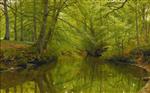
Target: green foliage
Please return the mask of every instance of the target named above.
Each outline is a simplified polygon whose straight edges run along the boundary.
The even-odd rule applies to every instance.
[[[136,8],[135,1],[127,1],[124,5],[124,2],[119,2],[103,1],[97,0],[99,1],[87,0],[70,0],[65,2],[66,6],[61,10],[58,18],[58,22],[56,24],[55,30],[52,36],[52,40],[49,44],[49,50],[54,52],[57,54],[61,54],[62,51],[77,51],[84,50],[93,52],[100,48],[102,49],[106,47],[109,47],[111,51],[115,52],[121,55],[125,53],[126,50],[130,50],[129,48],[133,49],[133,48],[137,47],[137,37],[135,21],[136,19],[135,12],[138,11],[138,20],[139,38],[140,46],[148,46],[150,41],[149,27],[150,23],[149,16],[150,16],[149,11],[149,7],[150,5],[148,0],[140,1],[136,2],[138,3],[137,10]],[[17,17],[17,27],[16,27],[18,35],[19,41],[21,36],[21,31],[23,31],[24,42],[31,42],[35,43],[37,40],[33,41],[32,38],[34,35],[34,15],[36,18],[36,28],[37,38],[39,35],[39,31],[41,31],[42,22],[43,16],[43,9],[44,5],[42,0],[37,1],[35,0],[26,0],[21,1],[11,0],[8,7],[10,20],[10,36],[12,41],[15,35],[14,32],[15,13]],[[54,3],[53,0],[49,0],[49,10],[47,26],[47,33],[50,26],[52,20],[53,8],[54,8],[58,8],[64,0],[59,0],[62,2],[56,1],[57,5],[54,7]],[[5,16],[3,15],[3,11],[0,11],[0,33],[1,31],[0,38],[3,39],[5,32],[5,26],[1,26],[5,24]],[[21,30],[21,18],[23,18],[23,27]],[[14,5],[17,1],[16,6]],[[17,11],[14,10],[17,9]]]

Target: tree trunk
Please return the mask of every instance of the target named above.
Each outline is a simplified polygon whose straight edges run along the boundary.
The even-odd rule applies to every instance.
[[[40,33],[38,39],[36,43],[37,50],[40,52],[44,51],[43,50],[43,43],[45,39],[46,31],[47,24],[48,12],[48,0],[44,0],[44,9],[43,22],[42,24]]]
[[[147,44],[149,41],[149,33],[148,28],[149,30],[149,24],[148,20],[149,10],[145,13],[145,19],[147,19],[145,22],[145,27],[146,33],[145,31],[146,39]],[[146,9],[148,8],[147,6]]]
[[[146,10],[147,8],[146,4],[143,4],[142,13],[142,28],[144,35],[144,39],[147,44],[149,39],[148,34],[148,25],[147,20],[148,14]]]
[[[145,34],[145,5],[143,5],[142,10],[142,30]]]
[[[36,32],[37,25],[36,20],[37,22],[36,15],[36,0],[33,0],[33,13],[34,11],[33,16],[33,21],[34,27],[32,37],[32,41],[35,41],[37,38],[37,30]]]
[[[0,14],[0,34],[1,36],[2,28],[1,30],[2,24],[1,25],[2,22],[2,16]]]
[[[23,1],[21,0],[20,3],[20,9],[21,13],[20,18],[20,41],[23,41],[24,39],[24,34],[23,31],[24,33],[23,28],[23,14],[22,10],[23,12],[22,5]]]
[[[137,43],[136,41],[137,45],[137,49],[139,46],[139,34],[138,21],[138,1],[136,0],[135,5],[136,3],[136,9],[135,14],[136,20],[135,18],[136,31],[136,37],[137,41],[136,39]]]
[[[9,19],[7,5],[7,0],[4,0],[4,12],[6,24],[6,30],[4,39],[6,40],[10,40],[10,31],[9,27],[10,23],[9,25]]]
[[[57,10],[58,9],[54,10],[54,14],[53,14],[51,23],[49,29],[48,34],[47,34],[44,42],[43,49],[47,49],[48,44],[52,39],[53,34],[55,30],[56,25],[58,17],[60,12],[59,9]]]
[[[15,7],[14,20],[14,34],[15,40],[18,40],[17,36],[18,38],[17,29],[17,2],[15,0]]]

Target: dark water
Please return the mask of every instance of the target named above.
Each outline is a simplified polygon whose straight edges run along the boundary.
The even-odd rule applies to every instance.
[[[136,93],[144,86],[146,82],[142,81],[143,77],[147,76],[147,73],[142,69],[133,66],[122,64],[103,62],[102,62],[98,59],[90,58],[82,59],[63,57],[65,58],[60,58],[57,63],[51,63],[47,64],[35,69],[36,68],[30,68],[22,70],[16,71],[7,71],[3,73],[0,73],[0,85],[1,91],[0,93]]]

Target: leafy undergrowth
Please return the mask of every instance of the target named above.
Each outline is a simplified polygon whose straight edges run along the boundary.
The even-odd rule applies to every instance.
[[[148,46],[146,47],[140,47],[138,50],[137,48],[133,49],[130,53],[131,56],[137,59],[140,59],[138,60],[136,61],[141,61],[136,63],[148,63],[149,65],[150,61],[150,47]]]
[[[31,50],[31,46],[33,45],[30,44],[17,42],[15,41],[9,41],[1,40],[0,43],[0,68],[10,67],[15,65],[27,62],[29,60],[34,59],[32,58],[36,56],[35,53],[34,54]]]

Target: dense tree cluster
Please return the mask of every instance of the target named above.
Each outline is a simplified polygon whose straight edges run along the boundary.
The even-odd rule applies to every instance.
[[[67,47],[68,50],[70,48],[82,50],[86,50],[89,54],[97,56],[101,55],[101,52],[105,51],[107,46],[110,49],[117,49],[118,53],[124,54],[126,48],[133,47],[138,47],[145,46],[149,45],[150,41],[150,1],[148,0],[141,1],[139,0],[81,0],[0,0],[0,25],[1,39],[22,41],[33,42],[39,52],[41,52],[49,47],[47,46],[63,49]]]

